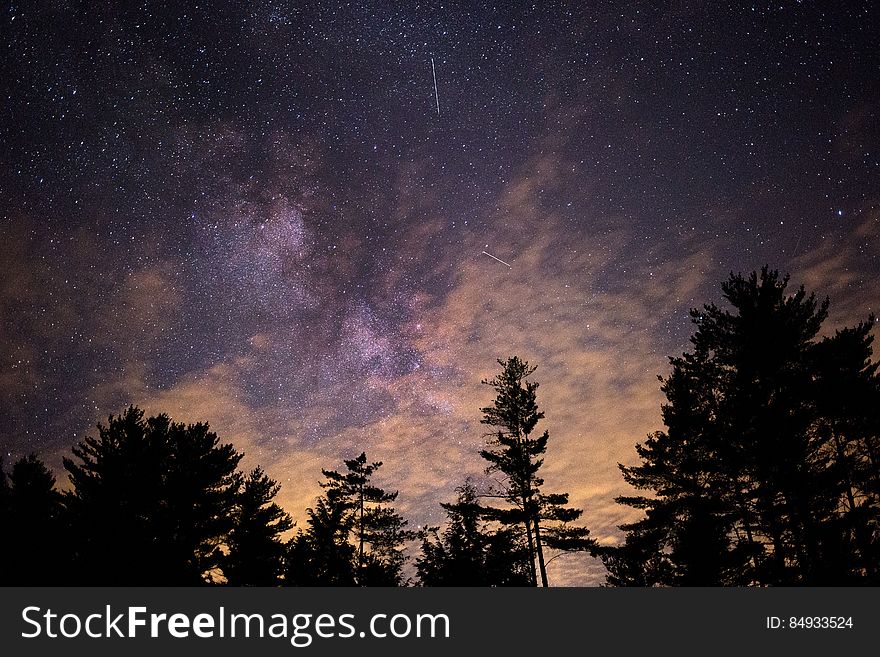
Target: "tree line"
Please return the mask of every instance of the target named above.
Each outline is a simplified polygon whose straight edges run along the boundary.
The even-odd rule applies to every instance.
[[[18,460],[7,475],[0,467],[0,524],[4,529],[0,550],[0,582],[9,585],[193,585],[212,583],[242,586],[397,586],[415,583],[426,585],[548,585],[544,549],[587,550],[594,547],[586,529],[568,526],[582,511],[568,507],[567,493],[545,493],[539,473],[549,434],[534,435],[535,426],[543,416],[536,403],[537,383],[527,380],[535,368],[515,357],[500,362],[503,372],[486,383],[497,391],[493,405],[483,409],[483,422],[492,427],[492,437],[482,454],[502,484],[479,495],[471,481],[462,482],[457,501],[442,505],[450,518],[442,532],[436,527],[414,532],[393,505],[399,493],[386,491],[373,482],[382,462],[370,462],[365,453],[345,461],[339,470],[323,470],[322,492],[291,539],[284,536],[295,527],[291,517],[274,501],[281,487],[259,467],[244,474],[238,467],[243,455],[212,432],[207,423],[183,425],[162,414],[150,417],[132,406],[73,447],[71,456],[62,460],[72,488],[60,493],[53,474],[35,454]],[[415,563],[416,579],[406,576],[407,547],[421,543]]]
[[[732,275],[721,287],[730,309],[709,304],[691,312],[694,331],[689,352],[670,358],[671,374],[659,380],[666,400],[661,409],[665,428],[636,445],[637,465],[619,465],[625,481],[639,493],[616,500],[641,512],[639,519],[621,526],[621,542],[600,546],[578,522],[583,510],[570,506],[567,492],[548,491],[540,474],[550,434],[537,428],[544,415],[538,406],[535,367],[517,357],[498,361],[502,371],[484,383],[495,391],[492,405],[480,409],[488,438],[480,454],[494,483],[486,488],[466,479],[457,489],[457,500],[442,503],[445,525],[414,531],[394,506],[398,495],[375,484],[375,474],[383,465],[362,453],[323,473],[322,490],[299,527],[275,501],[280,487],[261,468],[240,472],[241,454],[202,423],[186,425],[130,407],[75,445],[63,464],[72,486],[60,492],[52,473],[35,454],[0,470],[0,583],[7,585],[172,585],[225,584],[237,586],[548,586],[547,562],[567,552],[588,553],[602,560],[611,586],[877,584],[880,567],[880,382],[872,352],[874,317],[820,339],[829,304],[800,288],[789,294],[788,279],[766,267],[748,276]]]

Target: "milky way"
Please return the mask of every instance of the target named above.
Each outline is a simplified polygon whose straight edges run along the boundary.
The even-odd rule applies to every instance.
[[[0,443],[6,462],[35,450],[59,471],[60,457],[100,421],[131,403],[187,421],[204,420],[282,483],[282,504],[299,520],[317,492],[321,470],[361,452],[385,461],[383,484],[400,489],[399,505],[414,526],[443,520],[439,506],[468,475],[481,479],[479,410],[491,397],[479,381],[496,371],[495,358],[518,354],[535,364],[551,442],[545,467],[548,485],[570,492],[597,538],[613,543],[627,514],[612,499],[626,492],[615,464],[635,460],[633,444],[660,426],[657,375],[667,372],[666,357],[687,348],[689,308],[720,299],[718,285],[730,271],[750,271],[767,263],[832,300],[830,329],[880,311],[880,186],[880,54],[875,3],[786,2],[722,7],[697,3],[604,3],[600,10],[575,3],[317,3],[261,1],[229,7],[149,3],[138,9],[41,2],[5,3],[0,16],[0,150],[0,314]],[[596,583],[602,570],[588,558],[554,561],[556,583]]]

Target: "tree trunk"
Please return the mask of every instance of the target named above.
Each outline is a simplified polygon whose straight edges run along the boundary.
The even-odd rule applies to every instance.
[[[544,558],[539,526],[539,522],[537,516],[534,519],[534,525],[536,548],[538,559],[542,584],[543,587],[548,587],[548,582]]]
[[[528,503],[526,498],[523,498],[523,507],[526,515],[524,524],[525,524],[528,546],[529,566],[530,578],[532,586],[537,586],[537,575],[535,565],[535,549],[531,523],[531,519],[528,513]]]
[[[359,498],[359,538],[358,561],[358,585],[363,586],[364,547],[364,496],[363,489],[362,486]]]

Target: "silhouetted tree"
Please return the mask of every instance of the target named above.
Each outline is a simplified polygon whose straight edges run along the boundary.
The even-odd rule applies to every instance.
[[[440,503],[447,513],[447,526],[441,534],[437,528],[430,528],[422,532],[422,543],[421,554],[416,563],[420,582],[425,586],[522,586],[530,584],[529,573],[524,566],[528,556],[525,546],[510,529],[492,531],[483,519],[484,510],[479,504],[476,488],[468,481],[457,489],[458,497],[456,503]]]
[[[360,586],[397,586],[403,582],[402,567],[406,560],[402,550],[404,544],[415,537],[414,533],[406,529],[407,522],[389,505],[397,498],[397,492],[389,493],[371,483],[371,478],[382,462],[368,463],[364,452],[356,458],[344,461],[347,470],[343,474],[337,471],[321,470],[327,481],[320,483],[326,492],[309,512],[308,529],[297,536],[291,543],[287,579],[289,584],[343,584],[350,583]],[[308,569],[305,564],[314,564],[314,570],[330,581],[309,581]],[[352,565],[350,569],[345,564],[350,556]]]
[[[606,570],[606,583],[613,586],[649,587],[668,584],[672,581],[672,565],[665,552],[657,547],[663,543],[662,528],[649,522],[624,526],[627,530],[624,544],[612,547],[603,546],[596,549],[596,554],[601,557]]]
[[[481,383],[492,386],[497,393],[493,405],[480,409],[484,416],[481,422],[496,428],[488,448],[481,451],[480,455],[489,462],[487,473],[500,472],[506,477],[505,487],[498,495],[511,506],[504,508],[487,508],[487,517],[509,526],[521,525],[525,531],[530,579],[537,586],[539,573],[542,586],[548,585],[544,547],[572,551],[593,549],[596,543],[588,537],[589,529],[568,525],[581,515],[583,511],[568,506],[568,493],[545,494],[541,490],[543,479],[538,476],[549,436],[547,431],[533,437],[534,428],[545,415],[538,410],[536,398],[537,383],[526,379],[537,369],[516,357],[498,361],[502,368],[502,374]]]
[[[107,426],[98,425],[98,438],[88,437],[73,448],[74,459],[63,459],[74,489],[67,499],[77,531],[75,545],[78,581],[89,584],[165,584],[188,585],[204,582],[220,566],[223,555],[220,548],[232,527],[237,485],[235,470],[241,456],[228,444],[221,444],[206,423],[186,425],[174,423],[164,414],[144,419],[143,410],[131,407],[120,416],[110,416]]]
[[[827,552],[834,548],[833,542],[845,553],[848,545],[857,556],[857,562],[866,576],[876,582],[880,576],[880,380],[877,363],[871,362],[873,337],[870,333],[876,321],[872,318],[854,327],[837,331],[834,336],[825,337],[812,352],[816,373],[816,400],[819,419],[815,429],[822,434],[843,493],[841,524],[831,536],[824,532],[823,539]]]
[[[294,527],[291,518],[274,500],[281,487],[266,475],[261,468],[257,467],[243,479],[235,497],[234,522],[227,541],[228,554],[223,560],[222,570],[228,584],[236,586],[270,586],[278,584],[284,568],[286,546],[280,539],[280,535]]]
[[[318,498],[314,507],[307,509],[308,518],[306,530],[300,532],[289,542],[284,583],[289,586],[354,586],[356,582],[356,549],[349,540],[354,518],[349,509],[340,499],[331,499],[323,496]]]
[[[636,447],[641,464],[621,468],[627,483],[652,495],[618,498],[619,502],[646,511],[643,519],[621,527],[628,533],[622,548],[602,550],[611,584],[807,584],[838,583],[876,570],[871,533],[877,510],[863,468],[876,438],[877,367],[870,364],[870,332],[867,324],[818,342],[816,338],[827,315],[828,301],[820,303],[801,288],[791,295],[785,294],[788,278],[766,268],[745,278],[734,274],[721,286],[733,312],[709,304],[690,313],[697,330],[692,338],[693,351],[671,359],[672,371],[661,387],[668,401],[661,407],[666,431],[655,433]]]
[[[67,563],[64,552],[57,549],[66,540],[61,495],[55,488],[55,478],[42,461],[35,455],[31,454],[15,462],[7,480],[0,463],[0,526],[2,530],[0,553],[0,582],[4,585],[35,586],[64,583],[67,576]]]

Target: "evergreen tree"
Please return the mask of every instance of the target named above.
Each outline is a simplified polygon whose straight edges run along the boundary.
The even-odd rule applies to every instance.
[[[642,522],[623,526],[627,531],[624,544],[612,547],[602,546],[596,549],[596,553],[601,559],[606,569],[606,583],[611,586],[651,587],[671,583],[673,578],[672,571],[673,567],[667,553],[657,547],[663,545],[664,527],[659,523]]]
[[[404,543],[414,538],[415,534],[405,528],[407,523],[390,505],[397,497],[397,492],[389,493],[371,483],[372,476],[382,463],[367,463],[367,456],[363,453],[355,459],[345,460],[346,472],[321,470],[327,481],[320,483],[326,492],[309,512],[308,529],[298,535],[291,543],[287,579],[289,584],[352,584],[360,586],[397,586],[403,582],[402,567],[406,560],[402,550]],[[306,564],[313,564],[316,580],[311,580]]]
[[[237,486],[236,467],[241,457],[230,444],[221,444],[206,423],[186,425],[171,422],[166,414],[144,419],[144,412],[132,406],[120,416],[110,416],[107,426],[98,425],[98,437],[88,437],[73,448],[74,459],[63,459],[74,489],[67,499],[76,528],[76,577],[81,583],[114,585],[157,584],[189,585],[205,582],[220,565],[223,556],[221,548],[231,528]]]
[[[414,538],[414,534],[405,529],[406,523],[389,504],[396,500],[398,492],[389,493],[371,483],[372,475],[381,467],[382,462],[368,463],[364,452],[356,458],[344,461],[347,471],[341,474],[337,471],[321,470],[326,479],[321,485],[326,491],[326,497],[335,504],[339,504],[350,512],[351,536],[356,548],[356,581],[360,586],[399,585],[402,581],[402,565],[406,561],[401,548],[405,542]]]
[[[875,322],[872,317],[854,327],[837,331],[835,335],[822,340],[813,351],[817,387],[815,397],[820,418],[816,430],[823,433],[835,473],[840,482],[842,493],[842,516],[837,539],[824,535],[825,549],[832,550],[829,542],[834,541],[843,552],[852,552],[858,565],[856,575],[864,575],[874,582],[880,580],[880,380],[877,363],[871,362],[873,338],[871,331]],[[846,563],[841,556],[836,563]]]
[[[875,497],[870,497],[869,454],[876,442],[878,390],[876,366],[871,364],[869,327],[865,324],[817,342],[816,338],[829,306],[801,289],[786,295],[787,279],[766,268],[747,277],[733,275],[721,287],[733,310],[722,310],[712,303],[690,313],[696,328],[692,352],[671,359],[672,371],[661,387],[668,400],[661,410],[667,431],[655,433],[636,447],[641,464],[621,468],[628,484],[652,494],[618,498],[619,502],[646,511],[643,519],[622,527],[628,534],[622,548],[602,550],[611,584],[808,584],[839,583],[877,571],[872,533],[877,518]]]
[[[35,455],[31,454],[15,462],[7,479],[0,465],[0,513],[2,517],[3,536],[2,541],[2,563],[0,567],[0,581],[3,585],[24,586],[59,584],[65,582],[67,563],[57,548],[58,543],[65,540],[63,509],[60,493],[55,489],[55,478],[42,461]]]
[[[294,527],[291,518],[274,500],[281,487],[257,466],[242,482],[237,494],[234,509],[234,523],[227,542],[228,553],[223,562],[223,572],[228,584],[236,586],[270,586],[278,584],[283,571],[286,547],[280,540],[280,535]]]
[[[354,517],[341,501],[323,496],[317,500],[314,508],[307,509],[308,518],[306,530],[298,532],[288,545],[287,563],[284,583],[289,586],[354,586],[356,582],[356,551],[349,539]]]
[[[528,585],[529,573],[523,566],[527,557],[524,546],[510,529],[491,531],[483,519],[484,509],[479,505],[477,492],[471,482],[467,482],[457,489],[459,499],[454,503],[441,503],[448,516],[447,526],[441,535],[437,528],[430,528],[422,532],[422,543],[421,554],[416,563],[420,581],[425,586],[495,586]]]
[[[526,380],[536,369],[516,356],[499,362],[502,368],[502,374],[482,382],[495,388],[496,396],[493,405],[480,409],[484,416],[481,422],[496,428],[488,448],[481,451],[480,455],[489,462],[487,473],[500,472],[506,477],[506,486],[498,495],[510,505],[504,508],[487,509],[487,517],[509,526],[521,525],[526,536],[527,565],[531,583],[537,586],[539,573],[542,586],[548,585],[544,547],[566,550],[593,550],[596,544],[588,536],[589,530],[568,525],[581,515],[583,511],[568,506],[568,493],[542,493],[543,479],[538,476],[549,437],[547,430],[538,436],[533,435],[537,422],[545,416],[538,409],[536,398],[537,382]]]

